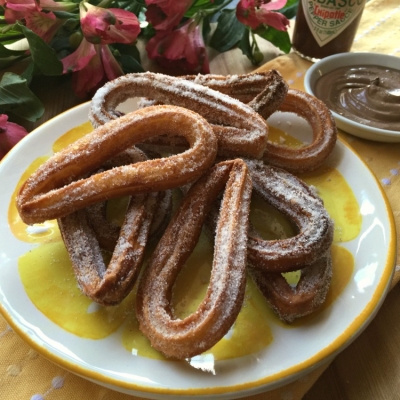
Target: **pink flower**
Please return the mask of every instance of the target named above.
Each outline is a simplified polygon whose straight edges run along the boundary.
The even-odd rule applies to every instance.
[[[17,143],[25,136],[29,133],[21,126],[17,124],[8,121],[8,116],[4,114],[0,114],[0,159],[4,157],[11,148]]]
[[[33,11],[26,14],[25,20],[26,22],[26,26],[34,32],[43,39],[47,44],[51,40],[57,31],[64,23],[62,19],[57,19],[53,12],[46,13],[37,11]]]
[[[135,14],[125,10],[114,8],[107,9],[94,6],[83,1],[80,5],[80,16],[81,28],[86,40],[94,44],[106,44],[117,43],[130,44],[134,42],[140,32],[139,22]]]
[[[4,15],[6,22],[10,24],[14,23],[18,20],[24,20],[31,12],[36,11],[40,11],[44,10],[49,11],[70,11],[76,8],[76,4],[71,2],[56,2],[52,0],[41,0],[40,2],[36,0],[1,0],[0,4],[5,7],[5,11]]]
[[[18,20],[23,20],[29,12],[41,10],[40,9],[37,4],[34,0],[6,0],[4,5],[5,9],[4,16],[7,23],[10,24],[14,23]]]
[[[165,31],[170,30],[179,25],[182,18],[193,2],[193,0],[183,0],[179,1],[173,0],[146,0],[147,9],[146,14],[146,18],[152,25],[154,29],[159,30],[163,30]]]
[[[63,64],[63,73],[73,72],[72,83],[74,91],[78,96],[84,98],[87,94],[92,95],[100,87],[109,80],[115,79],[123,74],[123,71],[107,45],[100,44],[96,45],[90,43],[84,38],[75,52],[66,57],[61,60]]]
[[[209,64],[207,53],[202,35],[200,26],[193,20],[188,20],[183,26],[178,29],[168,33],[161,31],[157,33],[154,37],[150,39],[146,47],[149,58],[155,60],[161,65],[177,74],[186,73],[210,73]]]
[[[261,24],[267,25],[281,31],[286,31],[289,25],[289,20],[282,14],[272,11],[274,10],[278,10],[285,6],[287,0],[277,0],[269,2],[258,0],[240,0],[240,1],[236,9],[236,14],[239,21],[253,29],[255,29]]]

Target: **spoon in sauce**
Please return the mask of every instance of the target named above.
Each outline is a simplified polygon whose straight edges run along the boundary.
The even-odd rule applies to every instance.
[[[400,88],[393,88],[389,89],[385,89],[385,91],[391,95],[395,96],[399,96],[400,98]],[[379,77],[374,79],[373,79],[370,84],[379,86],[380,81]]]

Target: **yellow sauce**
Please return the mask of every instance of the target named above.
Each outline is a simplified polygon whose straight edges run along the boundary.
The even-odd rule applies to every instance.
[[[312,321],[326,309],[333,304],[333,303],[343,291],[349,282],[354,272],[354,257],[348,250],[343,247],[336,245],[332,245],[331,251],[332,253],[332,268],[333,272],[331,284],[324,303],[317,311],[310,315],[296,320],[289,325],[280,320],[273,312],[270,308],[268,317],[269,321],[273,322],[285,328],[293,328],[304,325]],[[297,282],[300,277],[300,272],[297,277]],[[289,276],[288,282],[292,279]]]
[[[344,242],[349,241],[357,237],[361,229],[362,217],[358,203],[353,192],[348,184],[343,178],[341,174],[336,170],[332,168],[320,168],[318,171],[301,175],[300,178],[310,185],[315,186],[318,190],[318,194],[324,202],[324,206],[328,211],[335,224],[334,237],[334,242]]]
[[[34,160],[21,177],[13,193],[12,200],[9,205],[8,214],[8,220],[10,229],[15,237],[22,241],[30,243],[45,243],[51,241],[61,240],[61,239],[56,220],[47,221],[42,224],[37,224],[33,227],[27,227],[26,225],[21,219],[17,210],[15,199],[20,188],[29,176],[50,157],[40,157]]]
[[[30,243],[44,243],[61,239],[56,220],[48,221],[42,224],[37,224],[32,228],[27,228],[26,226],[22,221],[17,210],[15,201],[11,201],[9,206],[8,215],[9,226],[14,236],[18,238],[19,240]],[[55,141],[52,147],[54,153],[59,151],[71,143],[82,137],[94,129],[89,121],[70,130]],[[13,193],[13,198],[15,198],[21,186],[32,173],[50,157],[44,156],[34,160],[21,177]],[[42,233],[37,233],[39,231]]]
[[[316,171],[302,174],[298,176],[309,185],[318,188],[318,194],[324,202],[325,207],[328,211],[335,224],[335,231],[334,242],[340,242],[349,241],[357,237],[360,231],[361,227],[362,218],[356,198],[349,185],[338,171],[332,168],[326,167],[322,167]],[[269,126],[269,140],[274,143],[278,144],[282,143],[286,146],[294,148],[303,145],[300,141],[276,127]]]
[[[243,307],[231,331],[211,349],[204,353],[205,356],[212,353],[214,361],[238,357],[253,353],[266,347],[272,341],[272,337],[267,316],[270,310],[252,281],[248,279]],[[183,318],[195,312],[205,295],[210,277],[212,261],[212,244],[206,235],[202,234],[198,244],[179,275],[175,284],[172,302],[175,315],[179,318]],[[127,350],[135,354],[153,358],[164,359],[161,354],[152,349],[146,337],[139,331],[137,318],[132,318],[123,331],[123,343]]]
[[[74,142],[92,131],[93,131],[93,127],[89,121],[82,124],[68,131],[63,135],[56,140],[53,145],[53,152],[57,152],[66,147],[70,144]]]
[[[285,132],[285,131],[273,126],[269,125],[268,136],[268,140],[273,143],[276,144],[293,148],[301,147],[303,144],[302,142],[290,135]]]
[[[22,282],[29,297],[38,309],[57,325],[72,333],[85,338],[98,339],[104,338],[114,332],[125,320],[127,316],[133,309],[132,304],[133,293],[117,307],[102,307],[82,294],[77,285],[68,254],[62,241],[42,245],[21,256],[19,260],[19,271]]]
[[[37,308],[52,321],[64,329],[76,335],[87,338],[100,339],[109,335],[122,326],[122,345],[131,353],[152,358],[164,358],[161,354],[152,349],[147,339],[139,330],[134,311],[135,307],[135,289],[121,305],[114,307],[102,307],[93,303],[81,293],[77,286],[68,256],[56,225],[52,229],[44,239],[26,233],[26,226],[20,221],[15,206],[14,195],[9,208],[9,219],[12,232],[21,240],[42,244],[19,258],[19,271],[22,282],[28,295]],[[248,279],[244,304],[237,320],[231,330],[224,338],[204,355],[211,354],[215,360],[234,358],[253,353],[268,346],[273,340],[269,324],[276,323],[290,329],[313,320],[320,311],[291,325],[283,324],[271,310],[251,279]],[[349,240],[358,235],[361,228],[361,218],[358,212],[359,208],[354,195],[342,176],[335,170],[324,170],[305,176],[305,180],[316,187],[336,225],[335,242]],[[178,317],[183,318],[193,312],[202,300],[206,291],[212,265],[212,245],[206,235],[202,235],[198,245],[177,280],[172,299],[175,312]],[[255,197],[252,201],[251,221],[265,238],[276,238],[293,235],[293,226],[278,212]],[[332,248],[334,274],[332,283],[324,309],[330,306],[345,288],[353,272],[354,262],[352,255],[342,247],[335,245]],[[84,124],[60,138],[52,147],[57,151],[91,130],[91,126]],[[18,186],[45,160],[40,159],[34,162],[25,173]],[[113,208],[124,208],[124,200],[117,206],[110,207],[111,218],[118,219],[118,212],[112,212]],[[285,275],[292,283],[299,279],[300,273],[296,272]]]

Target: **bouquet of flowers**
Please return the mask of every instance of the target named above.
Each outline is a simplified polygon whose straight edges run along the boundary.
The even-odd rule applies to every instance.
[[[30,89],[30,83],[36,75],[53,76],[71,73],[74,92],[81,97],[90,96],[107,81],[126,73],[143,72],[139,51],[137,46],[138,40],[143,40],[147,57],[162,65],[165,70],[175,74],[210,73],[207,51],[208,46],[221,53],[237,46],[255,64],[261,63],[263,57],[256,40],[256,35],[265,39],[287,54],[292,46],[287,31],[289,19],[295,15],[298,0],[92,0],[88,1],[72,0],[0,0],[0,71],[17,62],[25,61],[26,68],[21,75],[10,72],[3,73],[0,83],[0,114],[12,113],[33,122],[42,116],[44,109],[40,101]]]

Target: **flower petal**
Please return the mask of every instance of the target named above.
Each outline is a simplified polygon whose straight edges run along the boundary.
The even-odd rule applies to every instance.
[[[146,0],[147,9],[146,12],[146,18],[152,25],[154,29],[159,30],[170,30],[179,25],[179,24],[187,10],[189,9],[193,1],[191,0],[182,0],[178,1],[174,0]]]
[[[63,25],[63,21],[56,18],[53,12],[46,13],[37,11],[33,11],[26,14],[26,26],[34,32],[43,39],[47,43],[51,40],[59,28]]]
[[[256,16],[255,11],[255,0],[241,0],[238,4],[236,8],[236,15],[238,20],[243,24],[252,28],[252,29],[256,29],[261,23]]]
[[[282,13],[270,11],[273,10],[278,10],[285,6],[288,0],[275,0],[264,4],[258,5],[255,0],[240,0],[236,9],[236,14],[239,21],[253,29],[256,29],[261,23],[282,31],[286,31],[289,25],[289,21]]]
[[[8,24],[12,24],[19,20],[25,19],[27,13],[34,11],[40,11],[40,8],[34,0],[7,0],[5,4],[5,8],[4,17]]]
[[[80,19],[82,32],[87,40],[94,44],[106,44],[117,43],[130,44],[134,42],[140,32],[140,27],[139,22],[135,14],[125,10],[113,8],[108,9],[97,7],[83,1],[80,5]]]
[[[283,8],[286,5],[287,1],[288,0],[273,0],[262,5],[259,7],[267,10],[279,10]]]
[[[76,51],[61,60],[63,64],[63,74],[67,73],[71,71],[78,71],[86,67],[94,56],[96,55],[96,51],[94,45],[90,43],[85,39],[83,39]]]
[[[102,63],[99,54],[95,52],[95,56],[92,57],[87,65],[83,68],[73,73],[72,80],[72,84],[75,94],[80,97],[84,98],[88,95],[94,94],[97,89],[105,83],[105,75]]]
[[[103,66],[106,75],[108,80],[112,80],[115,79],[120,76],[123,75],[123,71],[121,67],[113,55],[108,45],[102,45],[100,49],[100,53]]]
[[[258,20],[262,23],[269,26],[281,31],[285,31],[287,30],[290,23],[288,19],[282,14],[277,12],[269,11],[263,8],[261,8],[255,12]]]
[[[29,133],[21,126],[17,124],[12,122],[8,122],[8,116],[4,114],[0,114],[0,159],[4,157],[10,149],[24,137]]]
[[[200,72],[203,73],[209,73],[209,63],[207,53],[201,32],[201,28],[193,20],[189,20],[183,26],[168,33],[161,31],[156,34],[148,43],[146,47],[149,58],[157,61],[158,63],[176,74],[187,72],[194,73]]]

